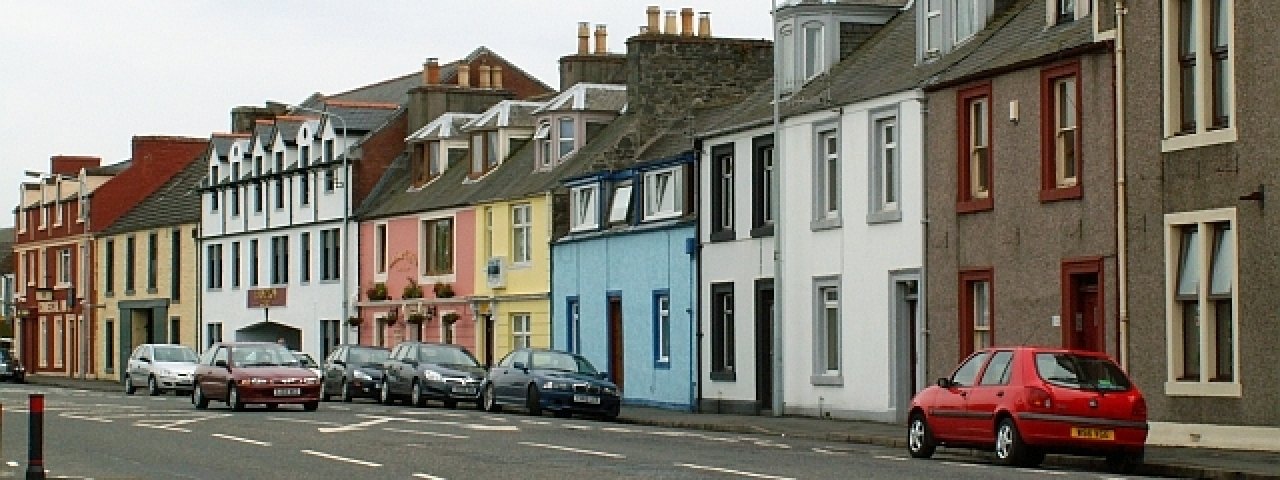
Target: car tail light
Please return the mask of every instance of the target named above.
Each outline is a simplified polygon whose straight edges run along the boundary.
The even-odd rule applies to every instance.
[[[1132,411],[1131,413],[1134,418],[1140,418],[1145,419],[1148,413],[1147,410],[1147,406],[1144,398],[1140,396],[1134,400],[1132,407]]]
[[[1047,410],[1051,410],[1053,405],[1053,401],[1051,396],[1048,391],[1038,387],[1027,387],[1027,400],[1029,405],[1033,408]]]

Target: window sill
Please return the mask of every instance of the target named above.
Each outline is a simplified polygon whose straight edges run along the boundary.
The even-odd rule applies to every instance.
[[[839,216],[835,218],[823,218],[811,220],[810,227],[812,231],[817,231],[833,229],[842,227],[842,220]]]
[[[893,209],[895,210],[885,210],[867,213],[866,223],[871,224],[879,224],[900,222],[902,219],[902,214],[901,210]]]
[[[124,292],[126,296],[132,296],[136,294],[136,291],[132,289],[128,289]]]
[[[979,212],[992,210],[994,207],[994,202],[992,198],[989,197],[984,199],[977,199],[963,200],[956,203],[956,213],[961,214]]]
[[[1039,195],[1040,201],[1046,203],[1067,200],[1074,200],[1081,199],[1083,195],[1083,190],[1082,185],[1078,184],[1068,187],[1041,188]]]
[[[770,237],[774,236],[774,224],[768,224],[755,227],[750,230],[750,237],[755,238]]]
[[[844,386],[843,376],[839,374],[831,375],[824,374],[822,375],[812,375],[810,379],[811,384],[815,386]]]
[[[1177,135],[1165,138],[1161,142],[1161,152],[1166,153],[1188,149],[1203,147],[1226,143],[1231,143],[1237,141],[1238,137],[1236,129],[1233,125],[1232,127],[1190,134]]]
[[[675,211],[677,212],[664,212],[648,215],[643,217],[643,221],[647,222],[665,220],[674,218],[678,218],[682,216],[682,212]]]
[[[104,297],[108,298],[112,298],[115,296],[114,292],[108,291],[109,292],[104,292]]]
[[[570,233],[582,233],[594,231],[599,229],[599,224],[592,224],[590,225],[580,225],[570,228]]]
[[[711,381],[717,381],[736,382],[736,373],[732,371],[713,371],[709,374]]]
[[[734,230],[717,230],[719,231],[714,231],[709,234],[709,240],[712,242],[721,242],[732,241],[736,239],[736,234]]]
[[[158,292],[159,291],[155,288],[149,288],[145,291],[149,294],[157,294]]]
[[[655,360],[654,364],[654,368],[660,370],[671,370],[671,364],[669,360]]]
[[[1233,397],[1238,398],[1242,396],[1242,387],[1240,383],[1236,382],[1186,382],[1172,381],[1165,383],[1164,388],[1166,395],[1178,397]]]

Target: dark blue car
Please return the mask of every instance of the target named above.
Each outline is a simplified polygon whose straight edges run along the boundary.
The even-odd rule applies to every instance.
[[[607,419],[616,418],[620,411],[621,392],[616,385],[608,380],[606,374],[597,371],[587,359],[577,354],[543,349],[520,349],[510,353],[489,371],[482,397],[483,408],[489,411],[497,411],[508,405],[523,407],[530,415],[541,415],[545,409],[559,416],[568,416],[574,413],[594,415]]]

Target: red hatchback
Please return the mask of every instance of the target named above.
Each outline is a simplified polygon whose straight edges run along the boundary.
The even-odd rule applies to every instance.
[[[301,404],[305,410],[312,411],[318,408],[320,392],[319,378],[310,370],[301,365],[296,357],[283,346],[274,343],[234,342],[230,343],[217,343],[209,347],[201,356],[195,371],[192,401],[198,410],[206,408],[211,400],[224,402],[234,410],[241,410],[247,404],[262,404],[272,409],[282,404]]]
[[[1131,471],[1141,463],[1148,431],[1146,403],[1141,393],[1120,368],[1104,353],[1032,347],[987,348],[970,356],[947,378],[943,378],[914,397],[908,423],[908,450],[914,458],[929,458],[938,446],[994,449],[996,462],[1005,465],[1032,466],[1041,464],[1046,452],[1105,456],[1109,467],[1118,471]]]

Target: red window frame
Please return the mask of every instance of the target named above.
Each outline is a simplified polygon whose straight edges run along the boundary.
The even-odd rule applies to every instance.
[[[958,213],[966,213],[984,211],[993,209],[995,192],[994,185],[994,136],[991,128],[993,123],[991,109],[993,104],[991,83],[987,82],[957,90],[957,124],[959,128],[957,132],[957,181],[958,193],[956,209]],[[975,198],[971,195],[970,188],[971,177],[969,168],[970,156],[969,136],[971,123],[969,109],[970,104],[979,99],[985,99],[987,104],[987,132],[988,192],[987,198]]]
[[[1039,195],[1041,202],[1048,202],[1081,198],[1083,194],[1083,157],[1082,86],[1079,61],[1075,61],[1042,70],[1040,86],[1041,147],[1041,187]],[[1076,157],[1075,173],[1076,179],[1075,185],[1064,187],[1057,186],[1056,157],[1057,152],[1056,131],[1056,122],[1058,115],[1055,83],[1060,79],[1075,77],[1075,116],[1076,132],[1074,140]]]
[[[973,342],[974,332],[973,298],[971,284],[980,281],[986,281],[988,285],[988,290],[990,317],[989,328],[992,347],[996,346],[996,316],[994,300],[996,298],[995,294],[994,273],[991,267],[963,269],[959,272],[959,283],[958,297],[960,301],[957,308],[959,325],[958,331],[959,337],[959,358],[966,358],[976,350]]]

